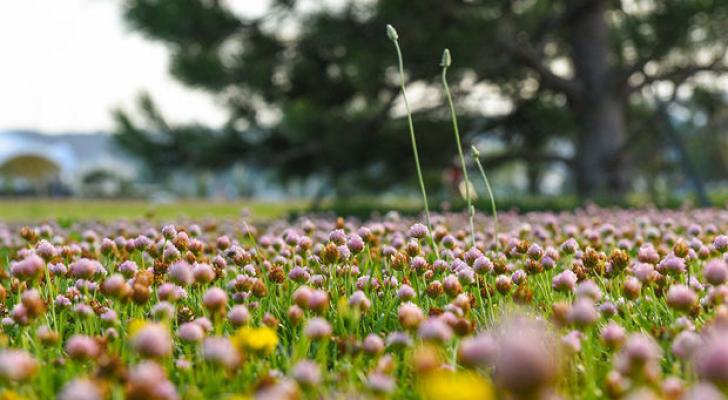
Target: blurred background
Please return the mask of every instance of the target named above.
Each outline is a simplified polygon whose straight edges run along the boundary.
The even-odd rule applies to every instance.
[[[437,207],[461,207],[463,202],[458,190],[462,177],[440,78],[439,57],[446,46],[454,54],[449,76],[465,148],[477,147],[501,205],[526,209],[569,208],[588,200],[615,205],[724,205],[728,192],[728,0],[63,0],[2,0],[0,8],[0,192],[5,199],[30,198],[134,199],[164,203],[190,199],[289,203],[309,207],[419,207],[416,176],[396,67],[396,53],[383,28],[390,22],[398,29],[427,189]],[[471,178],[483,202],[484,187],[470,158]]]

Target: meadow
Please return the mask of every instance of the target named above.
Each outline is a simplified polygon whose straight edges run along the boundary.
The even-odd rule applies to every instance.
[[[727,289],[728,213],[720,210],[608,210],[590,207],[562,213],[499,213],[498,241],[492,216],[475,214],[471,232],[469,218],[461,213],[431,214],[432,231],[418,220],[393,212],[376,219],[305,217],[256,223],[248,217],[225,218],[196,223],[157,225],[144,219],[133,222],[74,222],[65,227],[53,222],[29,226],[7,223],[0,225],[2,323],[0,374],[2,399],[168,399],[237,398],[288,399],[308,398],[505,399],[565,398],[718,399],[728,379],[728,323]]]
[[[282,217],[295,211],[305,209],[307,203],[300,201],[229,201],[177,200],[173,202],[150,202],[145,200],[127,199],[81,199],[8,198],[0,200],[0,220],[15,222],[59,221],[64,224],[74,221],[106,221],[146,219],[156,221],[178,220],[184,218],[194,219],[215,218],[236,218],[246,213],[254,215],[258,219],[268,219]]]
[[[477,148],[471,148],[468,161],[475,164],[490,202],[476,205],[445,72],[452,62],[449,51],[442,52],[442,76],[463,175],[463,212],[430,212],[406,91],[402,57],[395,28],[387,25],[387,35],[395,47],[421,199],[412,213],[382,212],[363,218],[304,213],[303,203],[221,203],[189,202],[151,205],[133,201],[5,201],[0,208],[0,400],[21,399],[97,400],[104,399],[426,399],[484,400],[497,399],[619,399],[708,400],[725,398],[728,382],[728,212],[722,209],[601,208],[591,205],[558,212],[499,212]]]

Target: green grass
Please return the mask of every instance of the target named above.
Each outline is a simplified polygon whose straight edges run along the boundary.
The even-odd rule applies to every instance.
[[[202,219],[207,218],[238,218],[244,210],[248,209],[253,219],[267,219],[278,218],[306,208],[306,203],[302,201],[269,202],[255,201],[215,201],[187,200],[168,203],[158,203],[140,200],[121,200],[65,199],[61,200],[49,199],[0,199],[0,221],[19,222],[34,222],[61,219],[66,220],[90,220],[111,221],[121,219],[148,219],[157,221],[172,220],[180,218]]]
[[[383,214],[393,209],[407,215],[418,215],[422,210],[421,200],[414,197],[385,197],[357,196],[345,199],[330,199],[322,202],[319,207],[312,208],[310,200],[300,199],[280,201],[243,200],[231,201],[187,200],[165,203],[133,199],[117,199],[113,200],[85,199],[0,198],[0,221],[26,223],[54,220],[72,221],[83,220],[97,220],[106,222],[122,219],[146,219],[156,221],[168,221],[186,218],[197,220],[207,218],[217,218],[222,219],[239,217],[246,208],[253,220],[266,220],[298,215],[308,212],[331,212],[337,215],[367,218],[373,214]],[[571,210],[583,205],[576,196],[521,196],[517,197],[500,197],[496,199],[501,211],[516,210],[520,212]],[[631,195],[618,201],[614,199],[597,199],[597,203],[603,206],[643,207],[650,202],[643,196]],[[668,198],[655,205],[661,208],[679,208],[687,199]],[[728,201],[728,194],[716,193],[711,196],[714,205],[722,205]],[[490,210],[490,202],[483,197],[474,204],[480,210]],[[463,210],[467,206],[463,200],[457,200],[451,203],[451,210]],[[440,202],[436,200],[434,210],[441,211]]]

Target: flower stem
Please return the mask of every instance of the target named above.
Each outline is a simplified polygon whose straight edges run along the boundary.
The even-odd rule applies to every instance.
[[[445,48],[443,55],[441,64],[442,68],[442,80],[448,103],[455,137],[462,170],[465,183],[465,194],[469,216],[469,221],[472,245],[475,246],[474,216],[475,212],[472,202],[470,190],[472,185],[469,179],[464,156],[463,154],[456,114],[452,99],[451,92],[447,80],[447,69],[451,63],[451,58],[449,50]]]
[[[496,248],[497,250],[499,246],[498,233],[498,220],[495,200],[494,197],[491,186],[485,172],[483,167],[479,159],[479,152],[473,145],[472,149],[473,153],[473,157],[475,161],[483,179],[491,201],[492,213],[494,221],[494,239]]]
[[[430,242],[437,258],[439,259],[439,252],[434,239],[434,233],[431,221],[427,196],[420,164],[411,112],[406,93],[402,53],[397,40],[398,36],[392,25],[387,25],[387,32],[390,39],[394,44],[397,54],[400,79],[400,84],[404,103],[407,115],[408,126],[411,140],[414,158],[416,166],[420,189],[422,194],[426,221],[429,231]]]

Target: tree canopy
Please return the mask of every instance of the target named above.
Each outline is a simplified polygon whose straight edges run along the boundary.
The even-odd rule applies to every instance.
[[[127,0],[124,17],[133,28],[166,45],[172,57],[171,74],[184,84],[210,92],[229,109],[229,121],[223,129],[167,125],[147,97],[141,101],[146,120],[139,122],[119,110],[119,140],[150,163],[164,167],[182,162],[207,168],[223,167],[241,159],[276,171],[283,180],[315,175],[326,178],[335,188],[358,187],[376,191],[404,182],[414,184],[414,168],[395,72],[395,54],[383,31],[387,23],[395,25],[400,35],[422,162],[430,181],[435,181],[456,155],[449,119],[439,81],[439,59],[442,49],[449,47],[455,59],[449,75],[466,141],[477,143],[479,138],[493,136],[507,144],[503,153],[489,155],[484,161],[490,168],[515,160],[525,161],[534,180],[545,165],[558,162],[570,168],[574,188],[583,195],[627,190],[635,173],[647,169],[649,148],[663,142],[653,121],[659,110],[657,98],[691,102],[698,94],[720,103],[714,78],[728,73],[726,50],[728,43],[728,2],[721,0],[534,0],[530,1],[460,0],[347,0],[324,6],[293,0],[276,0],[262,17],[241,16],[228,2],[216,0]],[[570,143],[573,149],[559,150],[559,144]]]

